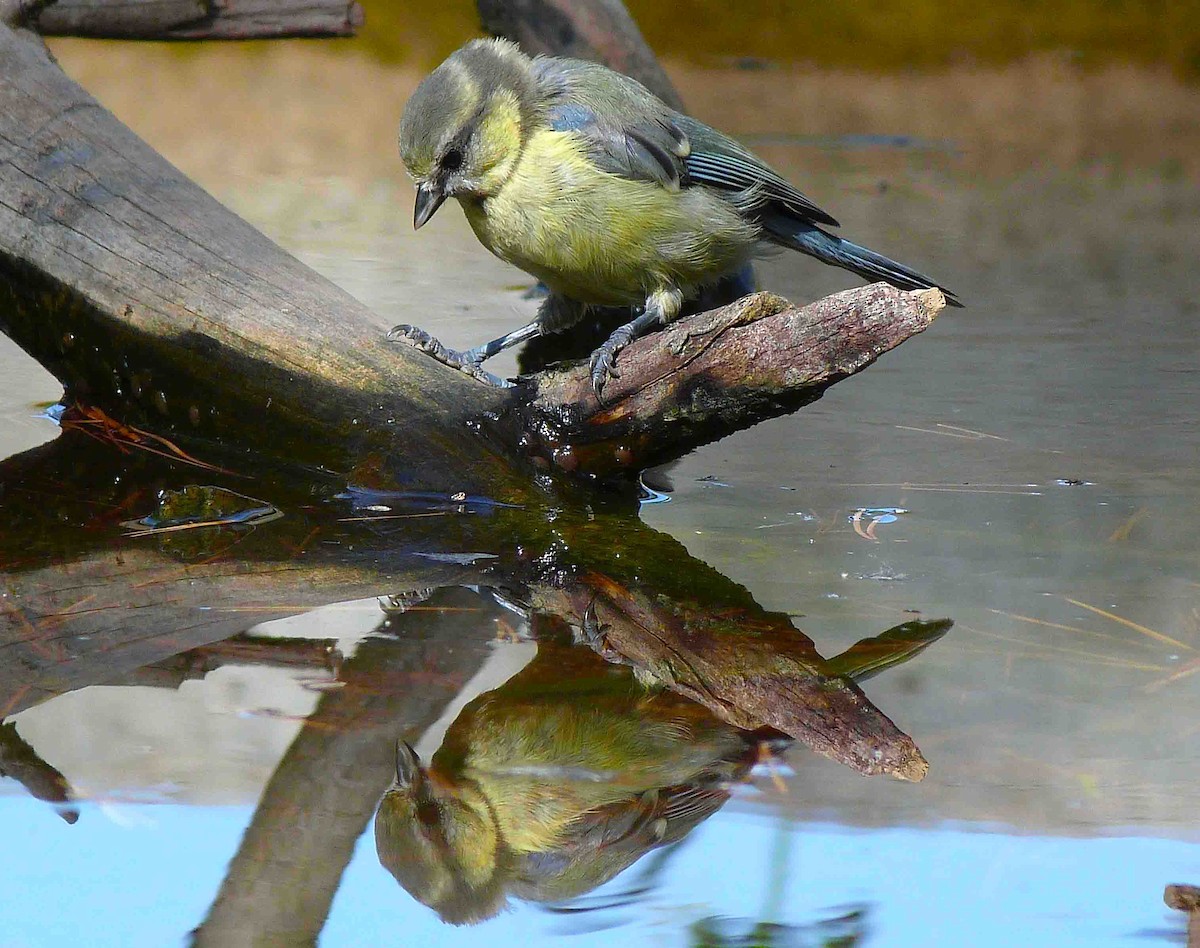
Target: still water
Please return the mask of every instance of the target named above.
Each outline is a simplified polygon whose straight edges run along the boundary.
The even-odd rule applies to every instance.
[[[0,909],[0,945],[289,944],[538,944],[561,938],[580,944],[1112,945],[1182,943],[1185,921],[1161,902],[1165,884],[1200,881],[1200,467],[1200,347],[1196,324],[1200,285],[1200,99],[1163,73],[1116,66],[1090,74],[1041,60],[1000,69],[888,78],[831,72],[672,70],[693,112],[743,137],[864,242],[938,276],[969,304],[802,411],[724,440],[646,477],[659,502],[598,516],[616,551],[586,550],[586,527],[553,526],[591,566],[639,555],[638,583],[599,578],[490,585],[537,514],[402,505],[393,515],[442,517],[422,533],[360,522],[369,504],[260,475],[253,486],[82,448],[54,461],[5,462],[6,518],[21,512],[4,550],[10,662],[1,691],[0,824],[8,866]],[[393,154],[393,124],[417,73],[322,47],[167,52],[60,44],[61,63],[120,117],[234,209],[394,323],[415,322],[460,347],[523,323],[529,280],[482,252],[453,207],[413,234],[410,192]],[[693,602],[727,603],[731,622],[774,634],[789,621],[920,749],[930,768],[920,783],[866,775],[798,744],[732,727],[707,709],[578,644],[588,602],[606,596],[687,611]],[[283,518],[227,528],[213,540],[128,535],[119,523],[154,513],[156,488],[215,483],[279,507]],[[6,342],[0,350],[0,448],[11,457],[59,434],[36,406],[60,395],[52,379]],[[779,255],[759,264],[760,283],[799,302],[849,284],[852,277]],[[245,580],[264,557],[306,564],[319,554],[321,567],[275,599]],[[118,634],[97,646],[71,622],[110,609]],[[56,607],[26,629],[20,603],[52,580]],[[125,569],[118,592],[89,572],[107,555]],[[22,660],[39,669],[34,685],[13,670]]]

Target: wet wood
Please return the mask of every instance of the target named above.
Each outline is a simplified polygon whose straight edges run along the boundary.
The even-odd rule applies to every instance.
[[[101,407],[115,418],[175,436],[263,445],[266,430],[275,450],[333,465],[386,457],[394,474],[414,484],[511,496],[528,491],[528,475],[514,470],[512,456],[468,426],[469,420],[499,406],[504,396],[405,348],[389,345],[366,307],[292,257],[202,191],[95,102],[36,47],[0,26],[0,147],[6,160],[0,166],[0,328],[60,379],[70,397]]]
[[[531,436],[531,452],[541,447],[548,462],[600,475],[674,459],[679,445],[697,446],[770,417],[791,412],[820,398],[830,386],[869,366],[878,356],[928,327],[947,303],[938,289],[907,293],[882,283],[841,292],[801,308],[769,293],[754,294],[729,305],[674,324],[633,344],[620,355],[620,377],[609,382],[600,401],[594,394],[586,364],[541,373],[532,380],[533,394],[523,413]]]
[[[148,40],[266,39],[290,37],[323,37],[352,36],[363,23],[363,10],[357,2],[345,0],[52,0],[48,4],[26,1],[26,6],[34,8],[26,24],[44,36],[64,36]]]

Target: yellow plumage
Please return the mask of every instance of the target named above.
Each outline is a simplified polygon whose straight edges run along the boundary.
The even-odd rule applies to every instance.
[[[496,255],[539,278],[553,291],[578,300],[607,305],[639,305],[652,294],[676,286],[687,296],[719,274],[736,270],[748,260],[755,246],[756,229],[742,218],[734,206],[701,189],[669,190],[654,182],[625,179],[600,169],[588,159],[578,135],[545,128],[532,131],[521,150],[519,138],[512,143],[520,156],[504,187],[489,198],[461,198],[467,218],[480,241]],[[705,229],[696,228],[697,219],[705,221]]]

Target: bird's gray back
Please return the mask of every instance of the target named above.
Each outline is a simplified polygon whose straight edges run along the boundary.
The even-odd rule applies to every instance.
[[[837,221],[741,144],[706,124],[669,107],[637,81],[598,64],[565,58],[539,57],[532,62],[547,121],[557,130],[577,132],[587,143],[592,160],[606,171],[630,178],[655,181],[669,188],[705,186],[717,189],[745,210],[764,205],[803,222],[837,225]]]

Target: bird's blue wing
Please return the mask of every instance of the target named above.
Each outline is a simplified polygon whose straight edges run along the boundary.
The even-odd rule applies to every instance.
[[[686,136],[675,121],[677,114],[634,80],[592,63],[559,58],[537,58],[533,63],[545,100],[545,115],[550,126],[558,131],[576,133],[587,149],[589,158],[605,171],[635,180],[650,180],[672,190],[688,185],[687,170],[684,160],[690,149]]]
[[[587,145],[589,157],[602,169],[628,178],[654,181],[670,189],[700,185],[750,198],[747,209],[763,205],[804,222],[834,225],[838,222],[740,144],[701,122],[673,110],[636,81],[595,64],[576,60],[540,57],[533,62],[545,100],[547,120],[555,130],[576,133]]]

